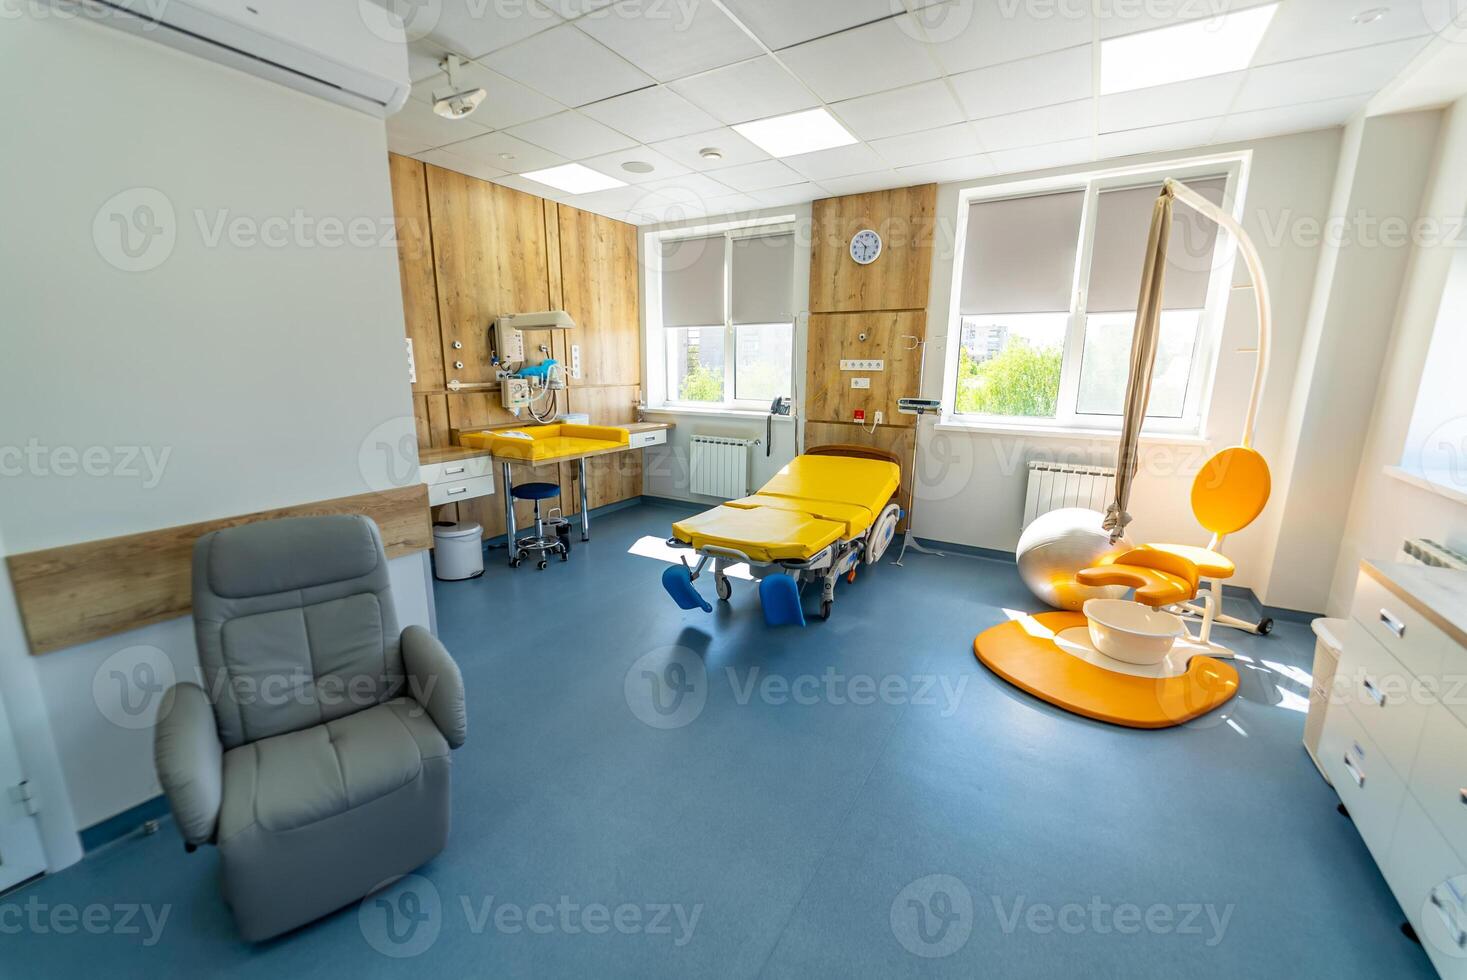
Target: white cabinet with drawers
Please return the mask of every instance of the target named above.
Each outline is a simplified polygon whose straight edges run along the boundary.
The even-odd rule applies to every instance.
[[[458,459],[427,463],[420,466],[421,482],[428,484],[430,505],[437,506],[495,494],[492,458],[486,454]]]
[[[1319,742],[1320,762],[1441,976],[1467,980],[1467,572],[1404,564],[1368,563],[1362,566],[1350,619],[1339,631],[1341,653]]]

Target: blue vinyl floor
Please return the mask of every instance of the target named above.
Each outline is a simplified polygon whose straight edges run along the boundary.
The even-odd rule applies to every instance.
[[[1070,716],[1010,688],[974,661],[973,635],[1034,604],[1010,563],[909,554],[905,567],[881,566],[840,587],[832,619],[804,628],[765,629],[750,582],[711,614],[679,611],[658,586],[662,561],[628,553],[638,539],[665,537],[670,521],[695,509],[646,503],[603,517],[567,563],[509,571],[499,550],[481,580],[436,584],[440,634],[463,668],[470,713],[470,742],[455,754],[453,830],[446,852],[382,894],[258,948],[241,943],[218,896],[214,850],[185,855],[174,827],[107,846],[73,868],[0,899],[0,977],[679,977],[1326,977],[1431,977],[1427,957],[1398,931],[1403,917],[1360,840],[1300,745],[1313,641],[1307,626],[1282,622],[1268,639],[1224,631],[1241,655],[1242,695],[1219,713],[1158,733],[1120,729]],[[131,907],[136,931],[52,928],[49,909],[103,905],[113,924]],[[25,923],[26,906],[39,910],[40,928]]]

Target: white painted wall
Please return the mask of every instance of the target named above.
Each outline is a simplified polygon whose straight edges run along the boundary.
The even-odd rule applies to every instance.
[[[1256,445],[1265,456],[1276,460],[1281,448],[1281,424],[1290,403],[1291,387],[1279,381],[1295,374],[1319,250],[1270,231],[1283,220],[1326,217],[1341,135],[1337,129],[1266,139],[1248,144],[1134,157],[1042,172],[1046,175],[1091,170],[1242,149],[1253,150],[1242,222],[1258,246],[1271,287],[1276,323],[1270,383],[1265,388]],[[1115,465],[1116,439],[937,430],[929,423],[923,430],[915,526],[920,536],[1011,552],[1017,543],[1030,458]],[[1204,544],[1207,536],[1192,518],[1188,496],[1197,469],[1212,452],[1238,441],[1254,370],[1254,355],[1237,351],[1256,344],[1256,317],[1251,290],[1234,289],[1225,322],[1211,410],[1205,424],[1206,441],[1144,438],[1142,468],[1132,493],[1133,538]],[[923,392],[934,398],[941,390],[947,332],[954,327],[950,298],[959,191],[967,187],[1009,182],[1038,175],[1026,174],[941,186],[928,327],[930,350]],[[1240,565],[1235,585],[1259,586],[1261,537],[1257,524],[1229,540],[1228,552]],[[1234,283],[1247,284],[1247,274],[1239,261]]]
[[[0,526],[13,553],[380,489],[416,477],[406,460],[376,451],[382,436],[412,433],[385,138],[381,121],[105,27],[72,19],[14,17],[0,34],[0,74],[19,95],[0,102],[0,131],[9,134],[0,198],[8,226],[25,232],[0,236],[0,292],[6,296],[6,356],[0,360],[0,383],[9,409],[0,415]],[[155,794],[148,733],[121,731],[104,717],[91,696],[93,675],[112,653],[132,645],[154,646],[185,675],[196,663],[189,621],[180,620],[34,659],[33,666],[63,766],[77,825],[86,827]],[[431,593],[421,555],[394,562],[394,581],[403,622],[428,622]],[[159,471],[126,467],[131,446],[147,449]],[[129,226],[133,259],[124,251],[118,221]],[[165,233],[145,239],[138,227],[162,227]],[[5,657],[25,656],[6,636]]]
[[[1423,378],[1447,368],[1461,378],[1462,364],[1435,364],[1433,342],[1439,330],[1454,331],[1459,339],[1465,331],[1461,320],[1440,317],[1444,294],[1454,263],[1461,265],[1462,243],[1459,238],[1455,248],[1443,243],[1424,243],[1413,250],[1401,294],[1390,343],[1382,364],[1372,420],[1359,465],[1348,517],[1335,566],[1328,606],[1331,615],[1346,615],[1352,600],[1360,560],[1393,558],[1407,537],[1428,537],[1467,551],[1467,504],[1389,476],[1385,470],[1402,462]],[[1443,119],[1421,210],[1423,216],[1457,228],[1467,208],[1467,98],[1452,105]],[[1456,387],[1456,408],[1442,410],[1467,419],[1467,388]]]
[[[1407,231],[1418,215],[1437,140],[1441,112],[1435,110],[1359,119],[1345,129],[1330,214],[1335,229],[1320,248],[1320,263],[1300,357],[1292,383],[1293,402],[1283,424],[1284,451],[1277,461],[1273,503],[1265,523],[1262,591],[1270,604],[1290,609],[1324,610],[1350,502],[1343,488],[1352,486],[1370,423],[1376,388],[1411,250]]]

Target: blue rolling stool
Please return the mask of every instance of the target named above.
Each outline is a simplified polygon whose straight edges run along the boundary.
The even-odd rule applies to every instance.
[[[515,554],[510,560],[511,567],[517,567],[532,554],[539,555],[538,570],[544,570],[548,563],[547,554],[558,553],[563,561],[568,561],[568,547],[554,535],[546,535],[540,508],[540,501],[559,497],[561,493],[560,486],[552,483],[527,483],[512,487],[513,498],[534,501],[534,533],[520,538],[514,542]]]

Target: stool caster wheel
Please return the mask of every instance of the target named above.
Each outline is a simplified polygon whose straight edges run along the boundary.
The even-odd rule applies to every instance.
[[[1274,622],[1273,618],[1265,618],[1257,625],[1257,631],[1258,635],[1265,636],[1270,634],[1273,630]]]
[[[523,560],[519,557],[514,557],[509,560],[509,566],[512,568],[518,568],[521,564]]]
[[[569,549],[565,547],[560,548],[560,558],[562,562],[567,562],[569,555]]]
[[[822,621],[829,620],[833,606],[833,600],[822,600],[819,614]]]
[[[548,561],[542,558],[537,564],[537,569],[543,571],[548,567]]]
[[[732,593],[732,586],[730,581],[725,577],[719,577],[715,579],[716,592],[720,600],[725,601],[730,600]]]

